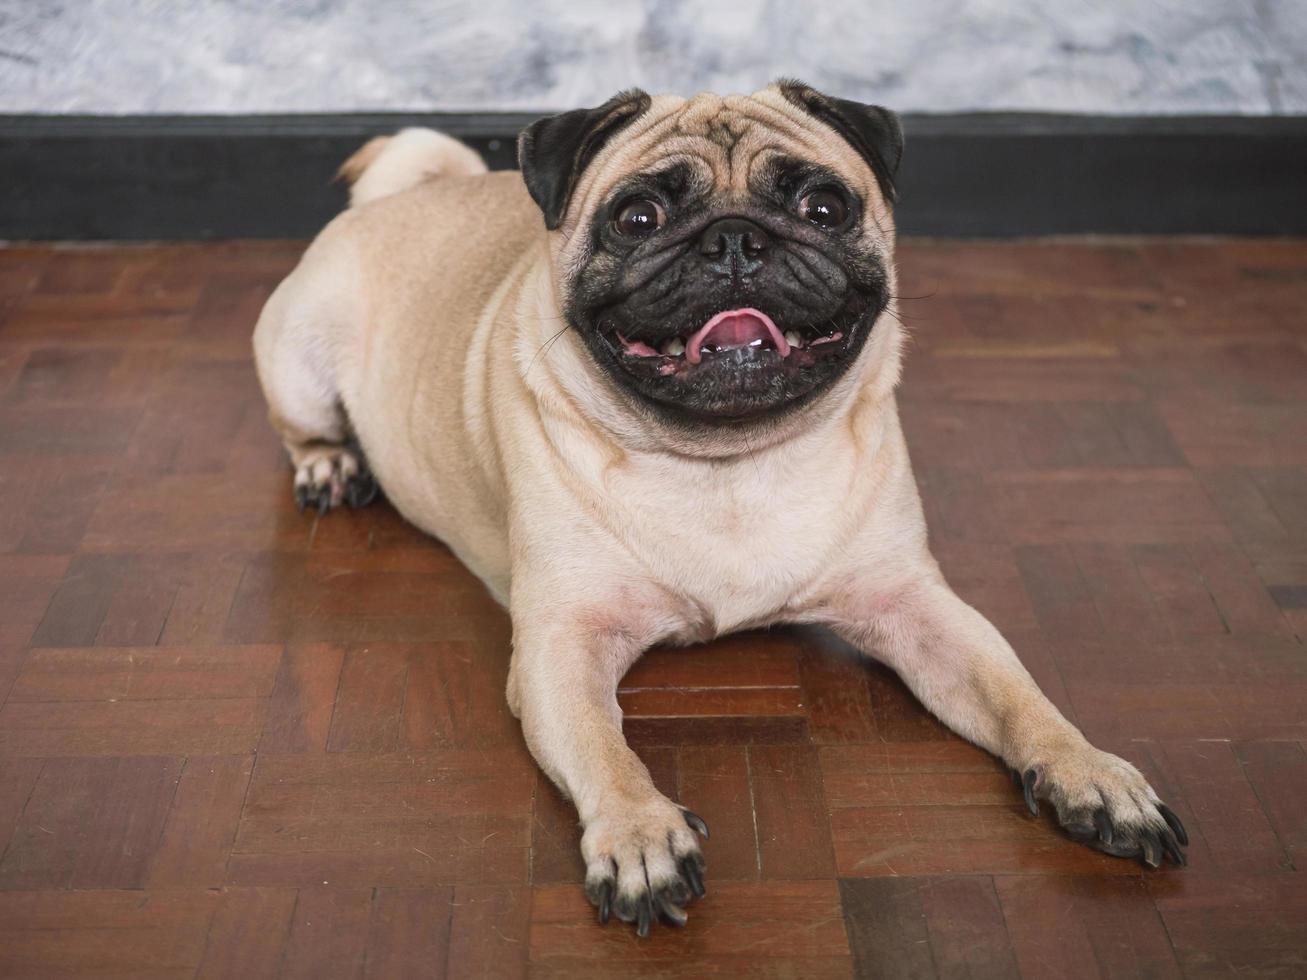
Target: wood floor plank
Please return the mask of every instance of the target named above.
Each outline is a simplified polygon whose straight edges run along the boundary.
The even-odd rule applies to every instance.
[[[328,751],[353,751],[379,753],[394,751],[400,746],[403,729],[403,705],[408,672],[408,652],[406,648],[370,645],[347,651],[342,670],[327,745]]]
[[[185,754],[232,755],[250,752],[257,746],[266,712],[266,698],[189,698],[151,701],[86,701],[34,702],[12,701],[0,710],[0,753],[21,756],[80,756],[157,755],[173,752]]]
[[[220,892],[208,892],[219,900],[210,924],[198,970],[193,975],[200,980],[222,980],[231,977],[270,978],[278,976],[284,958],[298,896],[294,889],[258,888],[227,888]]]
[[[450,642],[418,645],[409,652],[407,681],[403,711],[405,744],[416,749],[443,747],[504,746],[520,744],[520,726],[509,709],[506,696],[509,650],[495,643]]]
[[[447,978],[451,917],[450,906],[453,901],[453,889],[436,887],[421,889],[381,888],[375,890],[370,917],[364,975],[375,980],[433,978]]]
[[[809,746],[759,745],[748,748],[749,770],[761,873],[765,879],[833,878],[835,866],[817,750]]]
[[[1296,869],[1301,871],[1307,858],[1307,748],[1304,743],[1284,742],[1241,742],[1233,746],[1237,758],[1262,810]]]
[[[1204,978],[1230,976],[1293,977],[1302,975],[1307,963],[1307,890],[1303,889],[1299,874],[1206,874],[1196,871],[1178,880],[1167,878],[1150,879],[1149,886],[1185,976]]]
[[[923,912],[927,922],[935,969],[941,977],[957,976],[973,978],[1011,976],[1016,970],[1011,938],[993,880],[984,876],[954,878],[933,878],[926,881],[921,897]]]
[[[6,759],[0,769],[0,872],[3,868],[3,861],[23,812],[27,806],[45,763],[40,759]]]
[[[228,881],[250,885],[375,885],[416,886],[437,884],[526,882],[531,835],[529,817],[534,775],[521,754],[510,750],[454,750],[420,754],[329,753],[324,755],[259,755],[228,867]]]
[[[0,644],[15,647],[26,647],[44,616],[52,599],[66,573],[69,561],[66,556],[48,555],[0,555]],[[0,679],[0,688],[6,694],[16,672]]]
[[[1004,876],[994,879],[1015,956],[1023,976],[1056,976],[1070,978],[1116,976],[1180,977],[1184,975],[1173,951],[1168,933],[1141,876],[1095,877]]]
[[[182,774],[183,760],[166,757],[125,757],[117,760],[109,777],[108,786],[97,797],[94,816],[87,826],[85,840],[80,849],[70,883],[72,888],[141,887],[147,882],[151,859],[157,847]]]
[[[846,926],[859,977],[931,977],[937,975],[930,943],[928,927],[918,894],[923,880],[904,876],[884,879],[842,880],[840,886]]]
[[[679,785],[679,800],[705,820],[713,835],[703,846],[713,880],[755,880],[761,874],[761,860],[757,839],[758,832],[748,747],[739,745],[697,746],[682,746],[678,753]]]
[[[175,794],[182,767],[181,758],[146,756],[142,757],[53,759],[45,763],[17,822],[0,865],[0,889],[77,888],[140,888],[145,885],[150,863]]]
[[[963,977],[976,978],[1013,976],[1017,972],[1006,925],[992,879],[987,876],[958,877],[842,879],[840,883],[846,925],[859,977]]]
[[[855,657],[850,649],[836,649],[837,644],[831,643],[827,649],[808,650],[801,655],[798,662],[810,737],[814,743],[866,741],[877,738],[876,717],[872,705],[865,661]]]
[[[236,834],[254,764],[253,756],[218,757],[196,756],[186,760],[157,846],[154,851],[149,872],[149,883],[152,887],[183,886],[221,887],[226,879],[227,862]]]
[[[280,663],[259,745],[260,750],[269,753],[325,751],[333,717],[344,657],[344,649],[324,644],[287,646]]]
[[[276,646],[253,647],[149,647],[34,649],[10,692],[10,702],[136,701],[199,698],[265,698],[271,693],[282,651]]]
[[[0,892],[0,975],[8,977],[72,977],[125,976],[151,978],[193,977],[204,955],[208,930],[221,899],[217,893],[201,889],[136,891],[104,890]]]
[[[528,974],[529,934],[532,899],[530,889],[523,885],[460,885],[454,890],[452,915],[449,921],[450,940],[445,974],[451,980],[466,978],[493,977],[515,980]]]
[[[281,977],[308,980],[323,977],[358,978],[363,977],[366,964],[374,890],[367,888],[304,887],[298,891],[290,933],[279,972]]]

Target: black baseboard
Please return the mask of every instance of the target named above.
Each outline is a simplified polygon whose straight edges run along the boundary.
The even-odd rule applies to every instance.
[[[1178,234],[1307,235],[1307,117],[1097,117],[1027,114],[905,115],[907,140],[897,220],[904,234],[951,236],[1001,236],[1071,234]],[[514,166],[514,135],[535,116],[521,114],[379,114],[218,117],[0,116],[0,239],[172,239],[311,236],[344,204],[344,190],[329,182],[340,162],[365,139],[407,125],[431,125],[466,140],[499,169]]]

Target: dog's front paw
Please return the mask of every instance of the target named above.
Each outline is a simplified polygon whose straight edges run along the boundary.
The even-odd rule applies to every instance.
[[[378,488],[375,480],[360,453],[345,446],[325,444],[301,453],[297,463],[293,486],[294,500],[301,513],[308,506],[314,506],[320,515],[343,503],[354,509],[365,506],[375,498]]]
[[[587,823],[582,839],[582,851],[587,867],[585,894],[598,909],[599,924],[606,925],[612,913],[625,922],[636,922],[638,936],[647,936],[652,922],[660,917],[672,925],[683,926],[688,918],[683,906],[704,894],[703,876],[705,864],[695,832],[707,839],[708,829],[701,818],[658,795],[639,804],[614,807]]]
[[[1151,867],[1158,867],[1166,857],[1179,866],[1187,863],[1182,847],[1189,843],[1186,831],[1177,816],[1158,797],[1141,773],[1125,760],[1086,744],[1036,757],[1014,774],[1032,814],[1038,815],[1038,799],[1053,803],[1059,823],[1072,837],[1114,856],[1137,859]]]

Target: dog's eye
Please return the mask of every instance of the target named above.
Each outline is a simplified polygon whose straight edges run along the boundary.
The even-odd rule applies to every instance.
[[[836,228],[844,224],[848,217],[848,208],[843,198],[833,190],[821,189],[808,194],[799,203],[798,211],[800,216],[823,228]]]
[[[614,219],[614,226],[621,235],[632,237],[639,237],[649,234],[666,224],[666,215],[660,205],[649,199],[635,199],[624,204],[617,212]]]

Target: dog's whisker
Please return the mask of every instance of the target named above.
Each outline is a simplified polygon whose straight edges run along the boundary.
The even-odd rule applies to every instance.
[[[565,324],[563,328],[558,331],[544,342],[540,346],[529,363],[525,373],[529,374],[538,359],[543,356],[547,356],[549,350],[556,341],[560,337],[570,328],[570,324]]]

